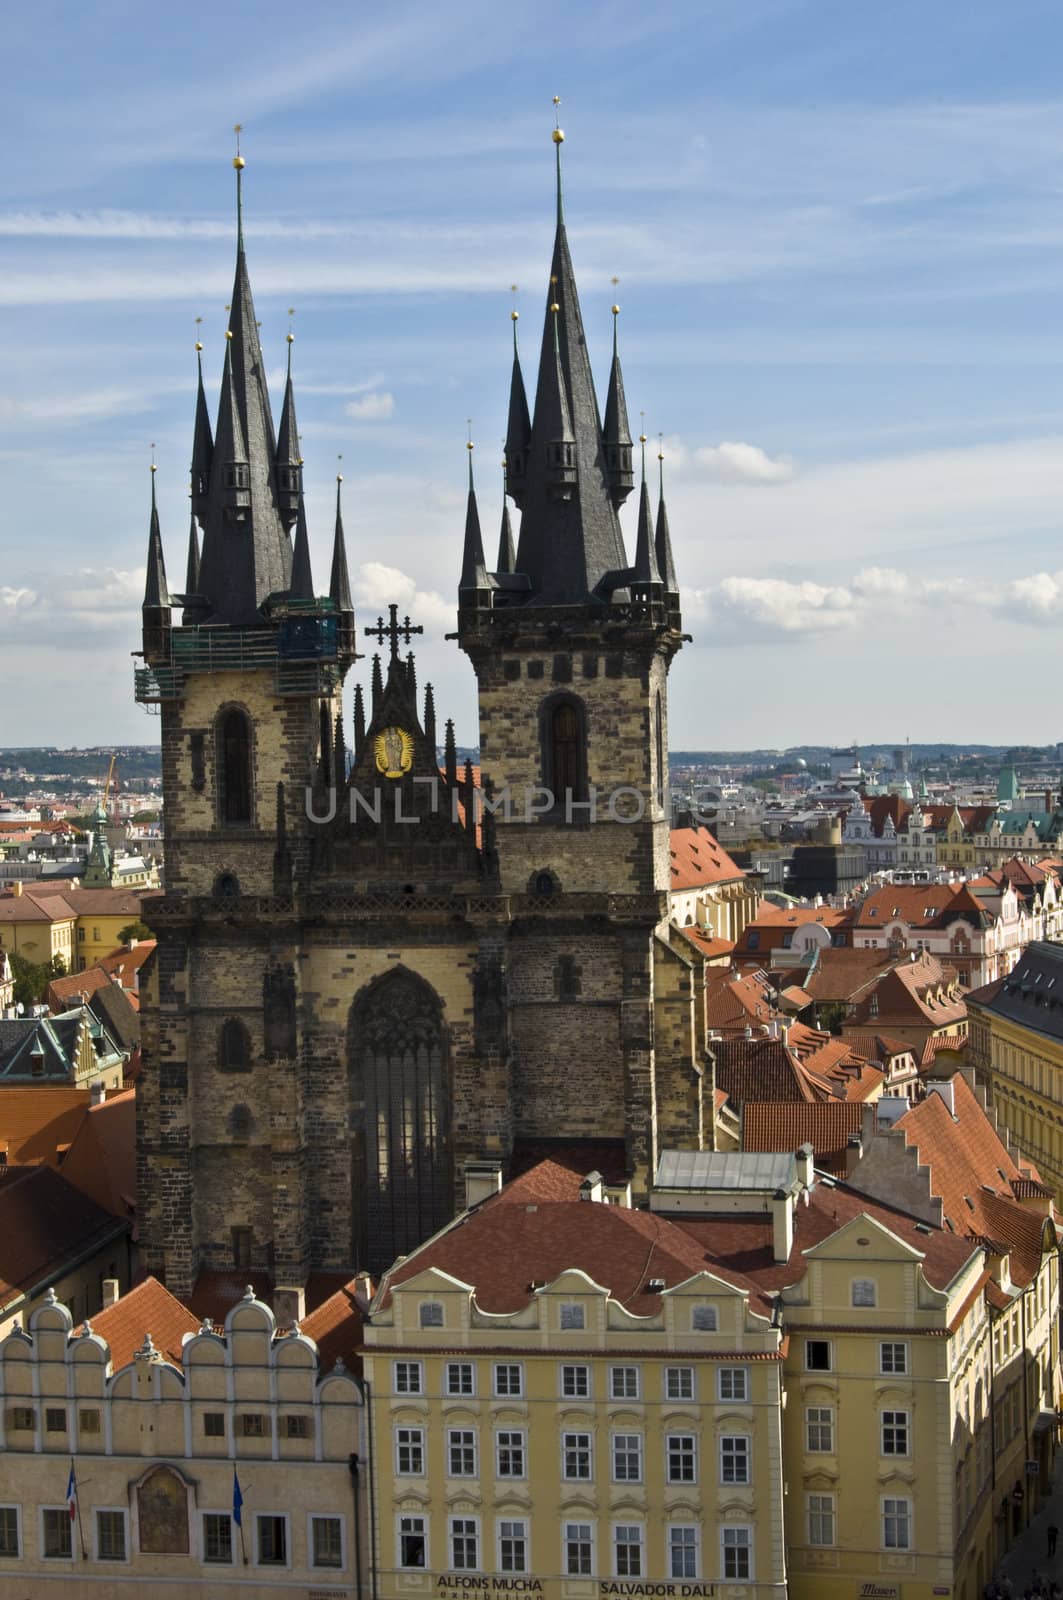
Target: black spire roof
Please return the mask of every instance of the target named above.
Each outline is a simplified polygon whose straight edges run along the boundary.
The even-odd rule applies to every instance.
[[[194,510],[190,520],[189,538],[185,584],[185,595],[194,596],[199,593],[200,565],[200,549],[197,524]]]
[[[671,606],[678,606],[679,598],[679,588],[674,561],[664,492],[663,475],[663,450],[659,454],[659,498],[655,540],[657,564],[666,595]]]
[[[197,339],[197,392],[191,472],[191,493],[193,514],[202,524],[206,514],[214,446],[203,381],[201,344]]]
[[[507,472],[507,489],[519,507],[523,504],[523,497],[527,482],[528,454],[531,437],[531,422],[517,344],[517,324],[518,314],[515,309],[512,313],[513,341],[513,361],[505,449]]]
[[[459,585],[459,604],[477,604],[477,596],[483,596],[483,604],[489,599],[491,583],[487,573],[472,467],[472,446],[470,442],[469,449],[469,480],[462,570]]]
[[[530,579],[529,604],[582,604],[591,598],[604,575],[628,569],[621,532],[608,481],[600,419],[565,226],[560,181],[560,130],[556,129],[558,216],[528,457],[527,484],[520,501],[523,513],[516,568]],[[571,463],[550,453],[570,443]]]
[[[613,351],[604,422],[603,433],[609,488],[614,505],[619,509],[633,488],[632,449],[623,380],[618,351],[617,330],[618,306],[613,306]]]
[[[500,574],[512,574],[516,568],[515,548],[508,505],[504,497],[502,511],[496,572]]]
[[[289,332],[286,382],[276,454],[277,493],[281,519],[289,532],[296,519],[302,485],[302,463],[295,409],[291,362],[293,335]]]
[[[276,442],[241,227],[238,232],[238,247],[218,417],[205,512],[200,588],[209,601],[212,620],[244,625],[259,621],[261,603],[271,594],[288,591],[291,582],[292,548],[279,508],[276,479]],[[242,173],[238,166],[238,215]]]
[[[311,565],[307,522],[303,497],[300,495],[298,501],[295,541],[291,575],[290,595],[292,599],[312,601],[315,597]]]
[[[151,470],[151,506],[145,590],[143,605],[145,609],[170,607],[171,601],[166,576],[159,518],[156,500],[155,475],[156,470],[153,462]]]
[[[340,612],[353,612],[353,603],[351,595],[342,516],[341,501],[342,476],[337,474],[336,517],[330,579],[329,594]]]
[[[662,585],[657,563],[648,487],[645,468],[645,439],[643,435],[642,446],[642,472],[635,563],[633,571],[633,587],[639,590],[642,598],[661,598]]]

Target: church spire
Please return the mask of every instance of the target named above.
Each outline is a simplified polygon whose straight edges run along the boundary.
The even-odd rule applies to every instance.
[[[613,350],[603,429],[606,464],[610,495],[614,506],[620,508],[633,488],[632,449],[621,366],[618,351],[617,324],[620,307],[615,303],[612,307],[613,323]]]
[[[366,724],[363,693],[361,683],[356,683],[354,691],[354,702],[353,706],[354,724],[354,760],[358,760],[364,747],[366,734]]]
[[[508,480],[507,463],[503,461],[503,499],[497,564],[495,569],[498,574],[505,575],[514,573],[516,565],[515,550],[507,497]]]
[[[197,522],[193,511],[190,522],[185,584],[185,596],[196,596],[199,592],[200,564],[200,549]]]
[[[474,446],[471,439],[467,443],[468,457],[468,495],[462,570],[459,585],[459,604],[480,607],[489,607],[491,584],[487,574],[473,474],[472,457]]]
[[[436,713],[433,686],[429,683],[425,686],[424,705],[423,728],[426,741],[432,753],[433,761],[435,760],[437,735],[436,722]]]
[[[296,533],[293,556],[290,593],[290,598],[303,601],[313,601],[315,597],[311,565],[308,530],[304,499],[301,493],[298,499],[296,525]]]
[[[513,498],[518,507],[522,506],[528,471],[528,457],[531,435],[531,424],[525,387],[520,362],[517,338],[518,311],[514,308],[511,313],[513,336],[513,358],[505,450],[507,470],[507,491]]]
[[[352,613],[354,608],[351,595],[342,516],[341,496],[342,474],[338,473],[336,481],[336,512],[329,594],[340,613]]]
[[[202,359],[202,342],[197,338],[195,346],[197,357],[197,391],[191,471],[191,494],[193,515],[203,524],[205,520],[210,483],[214,444],[203,382]]]
[[[672,548],[663,481],[663,464],[664,460],[663,443],[659,442],[659,497],[655,541],[658,568],[670,610],[677,610],[679,605],[679,589]]]
[[[660,599],[662,591],[661,577],[658,570],[647,480],[645,450],[647,438],[643,432],[640,436],[642,452],[642,468],[637,540],[632,589],[644,600]]]
[[[276,453],[277,500],[281,519],[289,533],[296,519],[302,486],[302,461],[296,417],[292,376],[292,346],[295,338],[290,328],[287,337],[287,374]]]
[[[151,508],[149,530],[149,540],[145,590],[143,605],[145,611],[170,608],[171,602],[166,576],[159,518],[156,499],[156,463],[151,461]]]
[[[556,148],[557,220],[528,457],[527,482],[521,495],[513,494],[523,513],[515,567],[530,580],[529,604],[583,605],[594,597],[604,577],[628,569],[617,514],[609,489],[598,404],[588,354],[565,224],[561,180],[560,147],[565,135],[559,126],[551,133]]]
[[[278,505],[276,478],[276,445],[262,353],[244,249],[242,199],[243,157],[238,152],[233,162],[237,178],[237,254],[219,408],[204,516],[200,587],[210,604],[212,621],[241,625],[253,624],[261,618],[260,606],[269,595],[290,591],[293,548]]]

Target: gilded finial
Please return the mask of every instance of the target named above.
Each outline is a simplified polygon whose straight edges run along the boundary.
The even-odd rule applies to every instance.
[[[621,308],[618,303],[614,303],[611,308],[614,319],[618,316]],[[611,283],[615,290],[618,286],[620,280],[615,274],[611,279]]]
[[[640,411],[641,424],[642,430],[639,436],[641,448],[642,480],[644,485],[646,478],[646,451],[647,435],[645,431],[645,411]]]
[[[557,221],[559,228],[563,223],[563,204],[560,149],[565,137],[564,133],[559,124],[559,115],[560,97],[555,95],[553,101],[555,112],[555,126],[552,132],[552,138],[555,145],[556,169],[557,211]]]
[[[238,123],[234,125],[234,132],[236,136],[236,151],[232,163],[234,168],[238,171],[242,170],[246,164],[240,149],[240,136],[242,129],[242,124]]]
[[[338,469],[342,464],[343,457],[342,452],[337,455],[338,468],[337,475],[337,483],[342,483],[343,479],[342,471]]]
[[[204,347],[199,337],[199,330],[203,320],[201,316],[195,317],[196,333],[195,350],[200,353]]]
[[[560,97],[555,95],[553,98],[553,104],[555,108],[555,127],[552,134],[553,143],[559,145],[564,141],[565,135],[559,124],[559,107],[561,103]]]
[[[153,474],[157,472],[157,466],[155,456],[156,445],[153,440],[150,445],[151,453],[150,471]]]
[[[292,319],[295,314],[295,307],[288,307],[289,327],[286,337],[286,341],[290,346],[293,342],[295,337],[292,327]]]
[[[242,173],[246,163],[241,153],[240,146],[240,136],[242,125],[238,123],[233,126],[236,137],[236,152],[232,164],[237,174],[237,213],[238,235],[238,250],[243,251],[242,206]]]
[[[231,329],[227,329],[225,333],[226,340],[230,340],[234,337]]]
[[[470,417],[467,421],[467,429],[468,435],[466,447],[468,452],[469,474],[469,491],[472,492],[474,488],[473,471],[473,452],[475,447],[472,437],[472,421]]]

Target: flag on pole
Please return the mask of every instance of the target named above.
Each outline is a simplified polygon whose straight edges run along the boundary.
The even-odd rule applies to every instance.
[[[75,1521],[77,1513],[77,1486],[73,1458],[71,1461],[67,1492],[67,1497],[69,1516],[71,1523]]]
[[[238,1527],[242,1527],[242,1511],[243,1497],[238,1478],[237,1472],[234,1465],[232,1512],[233,1521]]]

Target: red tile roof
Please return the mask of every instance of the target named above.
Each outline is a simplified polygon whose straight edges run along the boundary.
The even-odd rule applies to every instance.
[[[675,828],[670,831],[670,873],[672,890],[681,890],[743,880],[746,875],[744,869],[738,866],[707,829],[701,828]]]
[[[0,1088],[0,1147],[6,1144],[8,1160],[11,1165],[57,1164],[57,1150],[71,1144],[87,1115],[90,1102],[90,1091],[62,1084]]]
[[[813,1147],[816,1167],[838,1176],[845,1176],[847,1147],[850,1137],[860,1134],[864,1112],[861,1103],[841,1100],[831,1100],[812,1104],[789,1102],[748,1102],[742,1112],[742,1149],[754,1152],[793,1152],[806,1142]]]
[[[118,1254],[120,1238],[129,1226],[98,1206],[49,1166],[16,1168],[8,1167],[0,1178],[0,1306],[6,1305],[23,1293],[30,1293],[55,1277],[70,1264],[112,1244]]]
[[[91,1320],[92,1331],[104,1339],[110,1348],[112,1366],[115,1371],[129,1364],[149,1333],[158,1351],[175,1366],[181,1367],[183,1336],[200,1331],[200,1320],[156,1279],[150,1275],[109,1307],[97,1313]]]
[[[678,930],[706,960],[720,961],[731,956],[735,949],[735,941],[719,937],[704,927],[690,926]]]
[[[355,1281],[351,1280],[328,1297],[302,1320],[300,1331],[314,1340],[318,1347],[322,1371],[331,1369],[339,1358],[351,1372],[361,1372],[361,1358],[359,1351],[362,1339],[363,1316],[355,1295]]]
[[[889,884],[865,897],[856,914],[855,926],[862,931],[885,928],[891,921],[899,920],[912,928],[938,928],[947,926],[962,915],[979,926],[987,917],[985,909],[964,884],[910,885]]]
[[[136,1206],[136,1096],[132,1088],[110,1096],[99,1104],[90,1106],[64,1160],[62,1169],[64,1177],[103,1208],[119,1216],[132,1216]]]
[[[787,1101],[811,1101],[817,1097],[795,1054],[777,1037],[747,1039],[743,1037],[713,1041],[711,1047],[716,1058],[716,1085],[725,1092],[736,1108],[742,1108],[751,1100]]]
[[[731,971],[710,969],[706,971],[705,1012],[707,1028],[727,1034],[742,1031],[747,1025],[769,1022],[777,1012],[775,992],[765,974],[757,970],[740,977]]]

